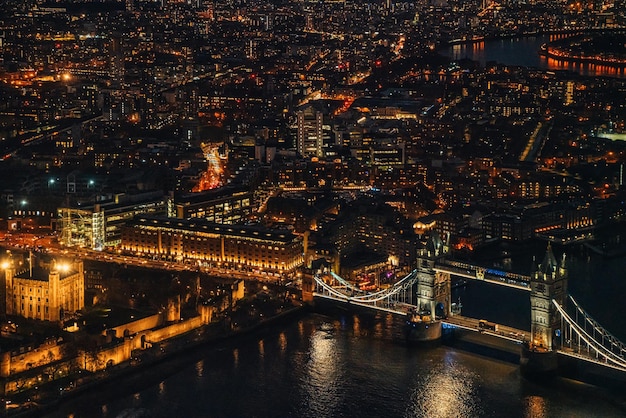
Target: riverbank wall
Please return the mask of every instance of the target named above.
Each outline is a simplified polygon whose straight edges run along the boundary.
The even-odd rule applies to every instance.
[[[212,323],[152,346],[141,355],[124,362],[94,373],[85,372],[62,381],[53,382],[49,387],[42,387],[35,391],[22,392],[16,395],[17,401],[23,404],[24,408],[0,412],[0,416],[27,418],[38,417],[55,410],[61,404],[98,390],[127,388],[131,391],[135,383],[145,380],[150,374],[159,375],[171,375],[209,348],[230,341],[260,332],[266,327],[297,318],[309,312],[307,304],[291,308],[248,327],[230,330],[222,323]],[[70,380],[75,383],[70,386]]]

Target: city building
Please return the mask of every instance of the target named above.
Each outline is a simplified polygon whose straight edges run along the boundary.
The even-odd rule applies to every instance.
[[[166,198],[161,191],[133,194],[118,194],[113,200],[98,202],[92,205],[69,207],[62,207],[58,208],[59,240],[64,246],[76,246],[100,250],[104,248],[118,245],[121,240],[121,226],[136,215],[145,214],[166,214]]]
[[[324,129],[323,131],[323,113],[312,106],[308,106],[297,112],[297,139],[296,148],[298,153],[303,156],[313,156],[322,157]]]
[[[254,194],[245,187],[232,186],[196,193],[184,194],[176,196],[170,196],[168,199],[168,216],[172,218],[185,219],[197,218],[216,223],[227,224],[232,224],[245,222],[251,214],[254,207]]]
[[[213,223],[198,219],[186,220],[144,216],[136,218],[122,229],[121,250],[143,256],[148,256],[177,261],[192,261],[202,265],[223,267],[241,271],[276,274],[290,273],[303,264],[303,243],[301,238],[286,230],[273,230],[258,226],[228,225]]]
[[[416,259],[416,252],[417,238],[411,225],[393,208],[383,203],[370,199],[362,198],[343,208],[338,216],[319,221],[315,232],[311,234],[311,243],[307,259],[317,259],[320,255],[319,248],[333,248],[329,253],[336,259],[330,260],[339,268],[344,261],[349,261],[350,255],[366,252],[371,252],[384,257],[392,266],[403,268],[413,265]]]

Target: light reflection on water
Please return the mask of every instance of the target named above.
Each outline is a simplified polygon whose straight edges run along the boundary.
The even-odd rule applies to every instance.
[[[141,394],[138,392],[133,395],[133,406],[137,407],[141,406]]]
[[[542,397],[538,396],[530,396],[525,399],[526,403],[526,412],[525,417],[530,418],[543,417],[547,417],[546,402]]]
[[[415,382],[411,396],[411,401],[407,408],[407,417],[474,417],[483,415],[477,396],[475,385],[477,375],[463,366],[455,363],[442,362],[433,366],[425,378]]]
[[[359,336],[361,335],[360,324],[360,319],[359,317],[355,315],[353,318],[353,334],[357,336]]]
[[[146,382],[143,388],[133,386],[124,394],[98,393],[63,406],[52,416],[101,417],[132,416],[132,411],[146,411],[151,417],[280,417],[327,418],[356,417],[362,418],[395,417],[509,417],[530,418],[573,417],[626,417],[626,406],[583,385],[569,385],[560,381],[553,386],[536,385],[521,378],[517,366],[446,347],[426,348],[408,347],[397,339],[396,323],[385,314],[378,317],[348,315],[332,318],[313,315],[291,324],[285,324],[269,330],[262,335],[229,342],[227,347],[208,349],[186,364]]]
[[[303,390],[304,396],[303,410],[298,415],[305,416],[322,416],[329,411],[335,410],[338,404],[342,402],[345,392],[343,385],[345,379],[344,372],[344,353],[338,345],[338,341],[324,329],[312,334],[310,338],[309,360],[304,367],[304,372],[299,380]]]
[[[204,360],[200,360],[195,364],[196,374],[197,378],[202,378],[204,374]]]
[[[606,76],[622,78],[626,76],[626,67],[592,63],[583,63],[553,59],[539,55],[541,45],[558,38],[554,36],[540,36],[515,39],[506,39],[478,42],[470,44],[460,44],[454,45],[442,51],[442,54],[447,56],[454,60],[469,59],[480,62],[483,66],[491,60],[505,65],[533,67],[555,71],[566,70],[589,76]]]
[[[234,350],[233,348],[233,367],[236,368],[238,367],[239,363],[239,351],[236,347]]]
[[[262,359],[265,355],[265,349],[264,340],[261,339],[260,341],[259,339],[258,346],[259,355]]]

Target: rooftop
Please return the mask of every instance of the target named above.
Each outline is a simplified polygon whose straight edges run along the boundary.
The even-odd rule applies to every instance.
[[[143,216],[134,219],[133,225],[148,228],[167,228],[198,232],[203,232],[229,236],[256,238],[264,240],[271,240],[288,243],[292,241],[297,237],[293,233],[287,230],[277,230],[255,225],[228,225],[213,223],[198,219],[188,220],[170,218]]]

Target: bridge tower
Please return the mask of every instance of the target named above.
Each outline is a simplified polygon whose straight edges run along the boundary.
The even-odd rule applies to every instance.
[[[560,330],[560,316],[552,301],[553,300],[564,306],[567,296],[567,271],[565,265],[565,253],[559,263],[555,257],[550,243],[549,243],[543,260],[532,274],[530,283],[531,287],[530,301],[531,305],[531,338],[528,346],[523,348],[521,362],[522,370],[531,374],[557,371],[557,353]]]
[[[417,306],[418,310],[424,313],[429,312],[430,316],[433,321],[438,317],[448,317],[451,313],[451,292],[450,273],[437,272],[434,270],[435,262],[439,259],[443,258],[448,252],[448,246],[437,233],[433,233],[428,240],[425,248],[419,250],[418,257],[417,274],[418,278],[417,287]]]

